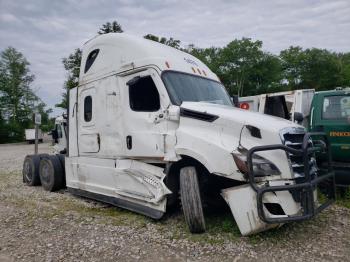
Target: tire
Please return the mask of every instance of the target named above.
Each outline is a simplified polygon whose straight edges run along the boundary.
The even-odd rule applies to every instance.
[[[200,191],[197,174],[195,167],[191,166],[189,167],[185,167],[180,170],[180,197],[185,220],[188,226],[191,233],[201,233],[205,232],[205,222],[200,193]]]
[[[39,170],[40,180],[42,185],[45,190],[51,192],[59,190],[64,187],[64,175],[62,167],[59,159],[58,156],[54,155],[49,155],[47,156],[42,158],[40,162]]]
[[[65,155],[63,154],[58,154],[55,156],[57,156],[61,164],[62,169],[65,170]]]
[[[66,183],[65,168],[65,154],[58,154],[55,156],[57,156],[60,162],[63,174],[63,181],[62,188],[65,188],[66,187]]]
[[[39,170],[40,160],[40,156],[38,155],[27,155],[24,160],[22,173],[23,175],[23,182],[30,186],[37,186],[41,184],[40,181]]]

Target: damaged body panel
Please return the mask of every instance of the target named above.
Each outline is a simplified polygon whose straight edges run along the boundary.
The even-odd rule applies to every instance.
[[[319,209],[316,190],[319,169],[313,162],[312,150],[316,150],[311,138],[302,127],[289,121],[244,110],[233,107],[229,96],[217,77],[205,64],[188,54],[155,42],[123,34],[103,34],[87,42],[83,50],[79,86],[70,90],[69,95],[67,150],[65,157],[65,179],[68,190],[74,194],[113,204],[157,219],[161,218],[171,205],[177,206],[180,200],[186,222],[192,233],[205,232],[204,210],[210,197],[228,204],[242,234],[248,235],[278,226],[298,216],[304,219],[310,218],[323,208]],[[318,144],[318,150],[327,151],[327,145]],[[331,169],[328,178],[332,178]],[[327,197],[334,197],[330,192]]]

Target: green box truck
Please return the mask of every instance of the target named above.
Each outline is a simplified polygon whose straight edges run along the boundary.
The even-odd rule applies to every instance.
[[[284,118],[299,123],[307,128],[309,132],[325,132],[331,147],[332,161],[332,165],[336,175],[336,182],[337,186],[350,186],[350,88],[341,89],[340,87],[334,90],[316,92],[312,89],[290,91],[239,98],[240,108]],[[318,165],[325,165],[326,161],[318,156]]]
[[[332,160],[333,168],[336,174],[336,181],[337,185],[350,185],[350,89],[345,89],[341,90],[337,90],[316,92],[312,100],[310,111],[310,118],[308,124],[309,131],[321,131],[327,134],[331,146]],[[321,158],[319,164],[323,164]]]

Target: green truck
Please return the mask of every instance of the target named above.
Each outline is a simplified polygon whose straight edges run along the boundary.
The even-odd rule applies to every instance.
[[[341,89],[340,87],[334,90],[315,92],[311,89],[282,92],[239,98],[239,106],[243,109],[245,109],[284,118],[291,121],[297,122],[305,126],[311,132],[325,132],[330,143],[332,158],[332,165],[336,175],[336,182],[337,186],[350,186],[350,88]],[[326,161],[322,157],[318,157],[318,165],[325,165]]]
[[[320,131],[326,133],[331,147],[332,159],[332,163],[336,176],[336,184],[340,186],[346,186],[350,185],[350,89],[323,91],[315,93],[315,94],[312,100],[310,111],[310,117],[308,123],[308,127],[309,131]],[[319,159],[319,164],[323,164],[322,159]]]

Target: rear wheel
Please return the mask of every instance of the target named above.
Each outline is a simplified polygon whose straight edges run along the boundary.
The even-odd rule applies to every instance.
[[[40,161],[40,156],[38,155],[27,155],[24,160],[22,173],[23,175],[23,182],[30,186],[35,186],[40,185],[39,169]]]
[[[180,170],[180,195],[182,207],[185,219],[191,233],[200,233],[205,232],[205,222],[200,193],[200,191],[197,174],[195,167],[191,166],[189,167],[185,167]]]
[[[58,156],[54,155],[49,155],[41,159],[40,164],[39,171],[41,183],[44,189],[51,192],[56,191],[64,187],[64,173],[59,159]]]

